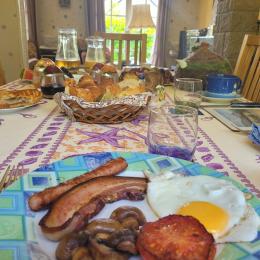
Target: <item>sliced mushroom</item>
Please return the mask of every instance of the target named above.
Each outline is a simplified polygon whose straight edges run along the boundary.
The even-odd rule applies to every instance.
[[[131,255],[137,255],[137,250],[135,245],[139,228],[141,226],[146,222],[146,220],[142,212],[138,208],[125,206],[126,207],[121,207],[112,212],[110,219],[98,219],[94,220],[87,225],[83,231],[76,233],[72,233],[64,237],[59,244],[56,251],[56,256],[58,260],[105,260],[125,260]]]
[[[120,207],[113,211],[110,217],[110,218],[118,221],[126,228],[137,230],[139,230],[139,227],[145,224],[146,223],[146,219],[144,215],[141,210],[135,207],[127,206],[123,206],[125,207]]]
[[[123,241],[118,244],[116,249],[123,252],[127,252],[133,255],[137,255],[138,252],[136,247],[135,243],[134,243],[131,241]]]
[[[99,242],[103,242],[109,239],[110,235],[115,232],[117,232],[122,229],[123,229],[123,226],[117,220],[109,219],[96,219],[98,220],[94,220],[88,224],[85,230],[91,237],[96,239]]]
[[[120,252],[113,249],[101,243],[98,243],[95,239],[91,239],[90,238],[88,247],[91,253],[93,259],[98,260],[127,260],[129,257],[130,256],[126,253]]]
[[[71,233],[65,236],[59,243],[56,250],[56,258],[59,260],[69,260],[72,258],[72,254],[75,249],[86,244],[87,244],[88,238],[87,234],[84,232],[80,232],[76,233]]]
[[[110,247],[115,248],[120,251],[126,252],[134,255],[137,254],[137,250],[135,245],[137,237],[137,231],[135,230],[127,229],[123,229],[119,231],[112,234],[108,240],[104,243]]]
[[[93,260],[93,259],[90,253],[88,248],[86,247],[79,247],[75,249],[72,254],[72,260]]]

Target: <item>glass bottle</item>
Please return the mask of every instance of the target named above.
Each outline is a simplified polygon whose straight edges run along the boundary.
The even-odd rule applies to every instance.
[[[85,61],[85,67],[88,69],[92,69],[95,64],[98,63],[105,63],[104,44],[104,38],[92,36],[86,39],[87,43],[87,51]]]
[[[63,29],[59,29],[58,40],[58,45],[55,62],[58,67],[74,68],[80,66],[80,59],[78,51],[77,42],[77,32],[75,29],[65,28],[61,28]]]

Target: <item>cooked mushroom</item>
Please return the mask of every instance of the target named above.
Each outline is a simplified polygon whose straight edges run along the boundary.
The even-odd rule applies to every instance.
[[[143,225],[146,221],[145,217],[141,210],[135,207],[127,206],[123,206],[125,207],[120,207],[113,211],[110,217],[112,219],[118,220],[125,228],[131,228],[129,229],[139,230],[139,227]]]
[[[77,248],[86,244],[88,240],[88,237],[86,233],[82,232],[77,232],[79,233],[71,233],[65,236],[59,243],[56,250],[56,258],[59,260],[70,260],[72,257],[73,250],[74,250]]]
[[[115,248],[120,251],[126,252],[134,255],[137,254],[137,250],[135,245],[137,237],[137,232],[136,230],[128,229],[123,229],[119,231],[113,233],[106,242],[104,243],[110,247]]]
[[[72,254],[72,260],[93,260],[93,259],[90,253],[88,248],[86,247],[79,247],[75,249]]]
[[[90,238],[88,247],[91,253],[91,256],[96,260],[127,260],[129,257],[130,256],[126,253],[120,252],[113,249],[101,243],[98,243],[95,239],[91,239]]]
[[[76,233],[72,233],[64,237],[59,244],[56,251],[56,256],[58,260],[89,260],[93,259],[98,260],[125,260],[131,255],[137,255],[137,250],[135,245],[139,228],[141,226],[146,222],[146,220],[142,212],[138,208],[125,206],[126,207],[120,207],[111,213],[111,219],[98,219],[94,220],[87,225],[83,231]]]
[[[88,224],[85,230],[94,241],[95,239],[98,243],[102,243],[111,248],[117,249],[132,254],[136,254],[137,252],[135,247],[135,243],[137,235],[135,229],[130,229],[125,227],[118,221],[114,219],[97,219]]]
[[[98,219],[94,220],[88,224],[85,230],[91,237],[96,239],[99,242],[103,242],[109,239],[110,235],[113,233],[118,231],[122,229],[123,227],[117,220],[111,219]]]

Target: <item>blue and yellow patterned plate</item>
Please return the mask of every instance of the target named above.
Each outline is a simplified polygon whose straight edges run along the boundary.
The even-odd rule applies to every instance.
[[[72,157],[42,167],[21,178],[0,194],[0,260],[6,260],[17,259],[21,260],[36,259],[54,259],[55,248],[57,244],[49,241],[43,237],[37,224],[39,220],[46,212],[34,213],[28,207],[27,200],[30,195],[45,188],[74,177],[93,169],[111,159],[121,156],[125,158],[129,164],[128,169],[122,174],[126,176],[142,176],[142,170],[150,170],[151,172],[166,171],[181,172],[190,175],[206,175],[229,180],[242,191],[247,194],[248,201],[255,209],[260,216],[260,201],[255,196],[251,195],[245,187],[221,173],[194,163],[163,156],[139,153],[103,153],[89,154]],[[223,259],[227,260],[242,259],[260,259],[260,230],[256,239],[250,243],[230,243],[223,246],[218,250],[217,260]],[[108,205],[101,211],[97,217],[108,217],[112,210],[122,205],[134,205],[142,209],[148,220],[153,220],[156,218],[145,201],[139,202],[120,201]]]

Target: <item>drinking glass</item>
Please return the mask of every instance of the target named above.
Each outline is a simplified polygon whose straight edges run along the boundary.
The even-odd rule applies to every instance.
[[[193,155],[195,151],[197,140],[198,118],[198,110],[194,108],[186,106],[174,105],[166,105],[159,107],[150,107],[150,115],[148,127],[148,134],[147,138],[148,144],[148,149],[150,153],[160,154],[187,160],[192,160]]]
[[[63,92],[65,91],[64,80],[64,74],[62,73],[56,73],[52,74],[43,74],[40,80],[40,85],[42,93],[45,98],[53,98],[53,95],[57,93],[58,92]]]
[[[202,98],[202,92],[203,86],[202,81],[201,79],[191,78],[177,78],[175,84],[176,86],[174,94],[175,104],[180,105],[190,106],[198,109],[200,105]]]

